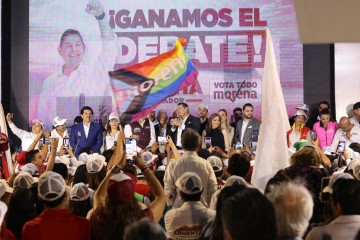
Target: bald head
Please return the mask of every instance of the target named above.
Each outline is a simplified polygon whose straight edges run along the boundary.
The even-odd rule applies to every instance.
[[[349,118],[344,116],[343,118],[342,116],[339,122],[339,126],[344,132],[348,132],[352,129],[353,125],[350,121]]]

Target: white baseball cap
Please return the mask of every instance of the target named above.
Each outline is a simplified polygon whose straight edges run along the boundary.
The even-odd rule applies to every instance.
[[[197,107],[198,109],[203,108],[207,109],[208,111],[208,106],[207,106],[203,104],[199,104]]]
[[[351,175],[347,173],[336,173],[336,172],[330,177],[329,181],[329,185],[324,188],[323,191],[325,193],[333,193],[333,186],[337,180],[342,179],[353,179],[352,175]]]
[[[35,182],[33,177],[32,176],[29,172],[20,172],[15,178],[13,184],[14,188],[16,187],[29,188],[31,187],[34,182]]]
[[[52,123],[54,127],[60,126],[65,124],[67,120],[67,119],[60,118],[59,116],[58,116],[54,118]]]
[[[84,183],[81,182],[76,184],[71,188],[70,195],[70,199],[73,201],[83,201],[89,198],[90,196],[90,192],[88,188]]]
[[[175,185],[179,188],[181,192],[191,195],[196,194],[201,192],[203,188],[202,187],[202,182],[198,174],[197,174],[193,172],[186,172],[176,181]]]
[[[6,193],[4,192],[13,193],[13,188],[11,188],[8,184],[5,179],[0,179],[0,198]]]
[[[44,127],[44,122],[41,121],[37,119],[33,119],[32,122],[32,124],[39,123],[42,127],[43,129]]]
[[[86,166],[88,173],[96,173],[100,172],[105,165],[105,157],[101,155],[90,155],[87,160]]]
[[[309,111],[309,107],[305,104],[303,104],[299,106],[294,109],[306,111],[308,112]]]
[[[32,163],[28,163],[26,164],[20,168],[21,171],[30,173],[32,175],[37,175],[35,174],[39,175],[39,173],[37,167],[36,168],[35,164]]]
[[[209,161],[214,171],[215,172],[219,172],[223,169],[223,165],[222,161],[219,157],[215,156],[211,156],[207,158],[207,161]]]
[[[111,112],[109,115],[108,119],[109,121],[113,119],[116,119],[119,123],[119,117],[115,112]]]
[[[38,194],[41,199],[47,201],[54,201],[62,197],[65,192],[65,182],[62,176],[59,174],[52,171],[47,171],[39,177],[38,190]]]
[[[294,116],[305,116],[303,117],[307,118],[307,116],[305,112],[303,111],[305,110],[298,110],[295,114]]]

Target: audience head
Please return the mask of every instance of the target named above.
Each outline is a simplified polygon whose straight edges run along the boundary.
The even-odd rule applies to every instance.
[[[310,146],[305,146],[300,150],[293,154],[290,159],[290,164],[293,165],[306,165],[315,166],[319,167],[321,163],[321,159],[319,155],[316,151],[314,147]]]
[[[66,129],[66,123],[67,119],[62,118],[58,116],[54,118],[52,123],[54,128],[55,128],[57,132],[64,133]]]
[[[214,172],[216,176],[217,177],[221,177],[221,176],[223,173],[223,163],[221,159],[222,158],[220,158],[216,156],[211,156],[207,158],[207,160],[211,165]]]
[[[319,112],[319,116],[321,123],[323,126],[327,126],[328,122],[329,123],[331,119],[331,114],[329,110],[330,109],[323,109],[323,110]]]
[[[94,190],[98,189],[97,188],[105,177],[106,176],[105,157],[101,155],[92,155],[88,157],[86,165],[87,173],[87,184],[88,182],[90,188]]]
[[[197,173],[190,172],[186,172],[176,181],[175,186],[179,189],[180,193],[181,196],[184,201],[184,202],[189,201],[200,201],[200,199],[203,189],[201,180]]]
[[[65,181],[66,182],[68,181],[69,177],[68,169],[67,166],[63,163],[54,163],[54,166],[52,171],[57,173],[61,175]]]
[[[73,121],[75,125],[76,124],[81,123],[83,121],[81,117],[82,116],[76,116]]]
[[[319,104],[318,111],[320,112],[325,109],[329,109],[330,107],[330,105],[328,101],[321,101]]]
[[[182,147],[187,151],[195,151],[199,149],[201,145],[201,137],[198,132],[190,128],[186,128],[188,129],[185,129],[182,135],[181,140]]]
[[[0,179],[0,200],[8,205],[12,194],[13,192],[13,188],[10,187],[8,183],[7,183],[5,179]]]
[[[230,175],[234,175],[242,177],[245,177],[248,172],[250,168],[250,159],[247,155],[243,154],[236,154],[238,153],[234,154],[229,158],[227,171]]]
[[[220,114],[214,113],[212,115],[211,113],[208,124],[207,129],[209,132],[212,129],[221,129],[221,119],[219,115]]]
[[[333,202],[333,208],[335,216],[344,215],[360,215],[360,182],[356,180],[352,179],[340,179],[334,183],[333,188],[333,192],[332,196]]]
[[[303,186],[290,182],[285,182],[274,187],[270,193],[267,196],[273,204],[275,211],[277,225],[278,235],[280,237],[302,237],[307,229],[310,220],[312,216],[314,203],[311,195],[307,189]]]
[[[120,173],[111,177],[109,182],[108,184],[108,188],[107,190],[109,203],[113,205],[115,204],[126,203],[130,203],[134,197],[136,178],[135,176],[129,173]]]
[[[73,184],[79,183],[82,182],[86,184],[88,183],[87,178],[87,171],[86,164],[81,164],[83,165],[78,166],[76,169],[72,183]]]
[[[179,103],[177,106],[176,112],[179,117],[184,118],[189,115],[190,112],[189,109],[188,105],[185,103]]]
[[[260,240],[276,239],[277,232],[275,214],[274,208],[268,199],[256,189],[252,188],[245,188],[237,193],[225,201],[221,214],[222,218],[222,224],[224,227],[224,233],[225,239]]]
[[[63,202],[65,198],[66,194],[65,189],[65,182],[63,178],[60,174],[51,171],[47,171],[39,177],[38,188],[38,195],[44,204],[45,208],[54,208],[60,206]]]
[[[211,154],[208,149],[204,148],[200,148],[202,149],[199,149],[197,153],[199,157],[204,158],[202,159],[206,159],[211,156]]]
[[[15,178],[13,184],[14,188],[20,187],[25,188],[30,188],[33,183],[34,183],[34,179],[31,175],[30,173],[26,172],[20,172]]]
[[[163,110],[159,110],[157,114],[157,118],[158,122],[162,125],[166,124],[168,120],[168,116],[166,112],[166,111]]]
[[[348,132],[352,129],[354,125],[352,124],[351,123],[348,117],[341,117],[339,122],[339,126],[344,132]]]
[[[108,119],[107,130],[106,128],[107,133],[111,133],[112,128],[113,129],[120,130],[119,124],[120,122],[118,114],[114,113],[116,112],[111,112],[109,115]]]
[[[239,107],[237,107],[233,109],[233,114],[235,121],[241,120],[243,116],[243,112],[241,108]]]
[[[140,220],[133,223],[129,225],[125,228],[124,240],[150,240],[154,239],[161,240],[166,240],[168,239],[166,233],[162,227],[158,224],[146,218],[144,218]]]
[[[41,132],[44,128],[44,123],[41,121],[37,119],[33,119],[32,122],[32,129],[31,127],[32,133],[34,133],[36,135],[40,133],[40,130]]]
[[[87,106],[84,106],[81,110],[81,117],[84,123],[90,123],[92,120],[93,115],[93,111],[91,107]]]
[[[208,113],[208,106],[207,106],[203,104],[199,104],[197,107],[198,111],[198,117],[201,119],[205,119]]]
[[[77,216],[86,217],[89,210],[91,209],[90,192],[87,186],[83,183],[76,183],[71,189],[70,194],[69,211]]]
[[[254,108],[252,104],[248,103],[246,103],[243,107],[243,116],[244,118],[249,120],[250,119],[253,117],[254,112]]]

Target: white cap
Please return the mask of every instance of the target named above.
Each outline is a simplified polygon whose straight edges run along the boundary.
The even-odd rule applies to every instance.
[[[360,181],[360,159],[354,159],[349,163],[348,168],[348,169],[353,171],[353,174],[356,180]]]
[[[20,172],[15,178],[13,184],[14,188],[17,187],[30,188],[33,183],[35,182],[33,177],[32,176],[29,172]]]
[[[120,121],[119,122],[119,117],[115,112],[111,112],[109,115],[108,119],[109,121],[113,119],[116,119],[119,123]]]
[[[55,163],[62,163],[66,165],[67,166],[71,165],[70,164],[70,159],[68,157],[64,156],[56,156],[55,159]]]
[[[90,155],[87,160],[86,166],[88,173],[97,173],[101,171],[101,170],[105,165],[105,157],[101,155]]]
[[[325,193],[333,193],[333,186],[336,181],[340,179],[353,179],[352,175],[351,175],[347,173],[336,173],[336,172],[330,177],[329,184],[329,185],[324,188],[323,191]]]
[[[60,126],[65,124],[67,120],[67,119],[60,118],[59,116],[58,116],[54,118],[52,123],[54,127]]]
[[[36,168],[35,164],[31,163],[28,163],[26,164],[20,168],[21,171],[30,173],[32,175],[39,175],[39,173],[37,167]]]
[[[215,156],[211,156],[207,158],[207,161],[209,161],[214,171],[215,172],[219,172],[223,169],[223,165],[222,161],[219,157]]]
[[[157,155],[153,155],[151,152],[147,151],[143,153],[142,156],[143,159],[145,163],[145,165],[152,165],[154,161],[158,159],[158,156]]]
[[[305,104],[303,104],[299,106],[294,109],[306,111],[308,112],[309,111],[309,107]]]
[[[65,191],[65,182],[62,176],[59,174],[52,171],[47,171],[39,177],[38,190],[38,194],[41,199],[47,201],[54,201],[62,197]]]
[[[11,188],[8,184],[5,179],[0,179],[0,198],[6,193],[4,192],[13,193],[13,188]]]
[[[190,195],[200,193],[202,190],[202,182],[198,174],[197,174],[193,172],[186,172],[177,180],[175,184],[180,190],[182,192]]]
[[[83,201],[89,198],[90,197],[90,193],[88,187],[83,183],[81,182],[76,184],[71,188],[70,195],[70,199],[73,201]]]
[[[44,127],[44,122],[41,121],[37,119],[33,119],[32,122],[32,124],[39,123],[42,127],[43,129]]]
[[[245,179],[239,176],[234,175],[232,176],[231,176],[227,179],[225,185],[224,183],[224,187],[226,187],[236,185],[241,185],[247,187],[249,186]]]
[[[199,104],[197,107],[198,109],[203,108],[207,109],[208,111],[208,106],[207,106],[203,104]]]
[[[78,160],[84,163],[86,163],[88,158],[89,158],[89,155],[88,154],[84,152],[85,153],[81,153],[78,157]]]
[[[305,112],[303,111],[305,110],[298,110],[295,114],[294,116],[305,116],[303,117],[307,118],[307,116]]]

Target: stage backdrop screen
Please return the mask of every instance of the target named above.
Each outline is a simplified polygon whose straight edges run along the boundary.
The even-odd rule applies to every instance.
[[[133,65],[172,49],[177,37],[187,38],[186,51],[199,71],[197,82],[177,94],[162,101],[156,110],[165,109],[169,115],[175,110],[177,103],[184,102],[189,105],[192,113],[197,115],[196,106],[201,103],[208,105],[210,114],[222,108],[226,109],[231,117],[233,108],[240,107],[249,102],[255,106],[255,117],[261,118],[261,110],[262,82],[265,52],[265,27],[269,28],[272,33],[280,78],[289,115],[295,112],[294,107],[303,103],[303,63],[302,46],[299,41],[293,1],[272,1],[266,0],[248,1],[244,0],[222,1],[195,1],[185,0],[179,1],[157,0],[148,1],[136,0],[129,1],[109,0],[100,2],[105,10],[105,21],[97,21],[94,16],[85,11],[88,2],[84,0],[63,0],[59,1],[30,0],[29,69],[30,86],[29,119],[40,118],[51,128],[51,119],[58,115],[68,119],[70,125],[82,106],[88,105],[93,108],[95,120],[105,120],[107,114],[113,111],[113,104],[107,71]],[[66,30],[70,34],[78,31],[79,35],[73,36],[70,42],[65,34],[61,42],[61,37]],[[114,41],[106,40],[110,30],[117,36]],[[73,69],[65,68],[64,64],[78,67]]]

